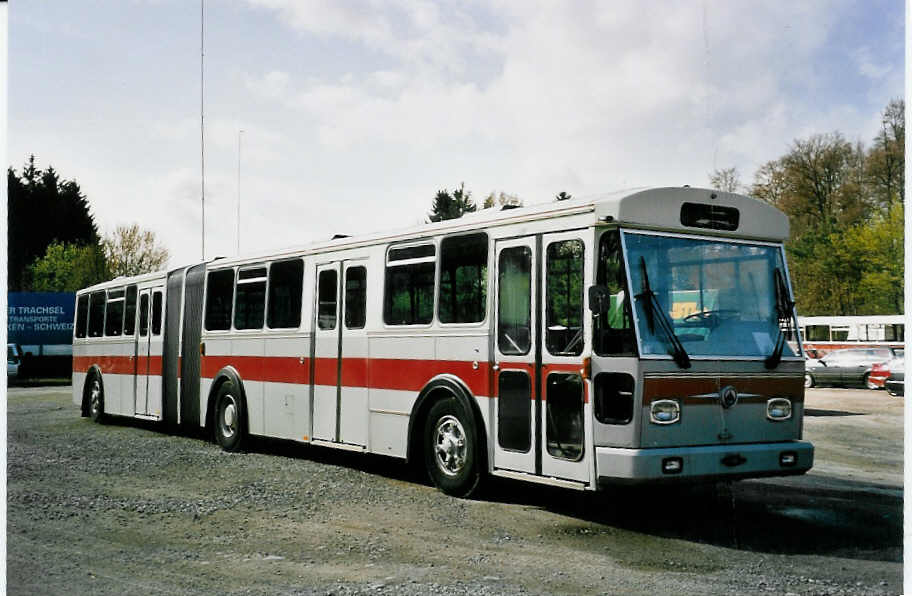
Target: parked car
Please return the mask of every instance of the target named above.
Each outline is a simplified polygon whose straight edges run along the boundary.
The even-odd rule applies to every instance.
[[[873,385],[877,388],[884,388],[886,381],[890,375],[892,370],[898,367],[902,368],[903,364],[904,349],[894,349],[895,356],[892,360],[882,363],[875,363],[872,367],[868,380],[869,385]]]
[[[886,381],[890,374],[890,362],[894,361],[895,359],[888,362],[873,364],[870,371],[867,384],[868,387],[874,389],[883,389]]]
[[[21,349],[16,343],[8,343],[7,348],[7,373],[8,379],[16,379],[19,375],[19,369],[21,364],[22,354]]]
[[[885,383],[885,387],[891,396],[904,396],[904,358],[898,358],[890,362],[890,374]]]
[[[896,356],[894,349],[890,348],[853,348],[832,351],[819,360],[811,360],[806,362],[805,387],[812,387],[816,385],[860,385],[872,389],[880,388],[870,378],[873,365],[891,360]]]

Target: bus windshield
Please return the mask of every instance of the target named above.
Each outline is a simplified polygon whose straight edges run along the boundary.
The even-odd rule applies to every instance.
[[[774,245],[625,232],[624,241],[641,355],[675,355],[682,346],[688,356],[768,358],[781,349],[781,356],[796,356],[789,345],[780,346],[780,314],[789,298],[777,290],[777,270],[781,276],[785,272],[781,247]],[[794,327],[793,311],[789,308],[788,318]],[[663,321],[670,322],[673,333],[669,333]]]

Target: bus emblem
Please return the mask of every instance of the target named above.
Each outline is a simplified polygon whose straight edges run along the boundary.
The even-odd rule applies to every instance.
[[[733,386],[726,386],[719,391],[719,398],[723,408],[729,408],[735,405],[738,400],[738,394],[736,390]]]

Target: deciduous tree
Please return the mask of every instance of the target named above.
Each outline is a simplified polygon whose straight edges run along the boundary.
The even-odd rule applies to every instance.
[[[726,192],[734,193],[739,192],[742,186],[739,174],[736,167],[720,169],[715,170],[710,175],[710,184],[712,188]]]
[[[140,229],[139,225],[135,223],[129,226],[122,225],[117,227],[113,233],[105,237],[103,245],[109,271],[112,276],[129,276],[152,272],[162,269],[168,261],[169,255],[168,250],[157,242],[154,233],[149,230]]]
[[[48,246],[44,255],[36,260],[28,267],[31,290],[41,292],[72,292],[109,279],[104,252],[98,244],[88,245],[66,244],[54,242]]]

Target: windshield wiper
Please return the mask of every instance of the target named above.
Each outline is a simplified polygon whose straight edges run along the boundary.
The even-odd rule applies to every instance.
[[[765,367],[768,369],[773,369],[777,367],[780,362],[785,345],[787,336],[791,334],[792,315],[795,303],[790,298],[788,288],[784,276],[781,269],[777,267],[774,271],[774,285],[775,291],[778,333],[773,353],[765,359]],[[785,326],[785,332],[783,329],[783,323]]]
[[[650,333],[654,335],[656,322],[662,330],[672,348],[672,356],[680,368],[690,368],[691,364],[689,356],[674,331],[672,323],[658,302],[657,298],[650,285],[644,257],[640,257],[640,262],[642,273],[642,292],[634,297],[638,300],[646,297],[644,306]]]

